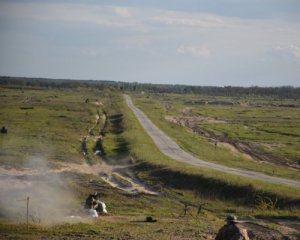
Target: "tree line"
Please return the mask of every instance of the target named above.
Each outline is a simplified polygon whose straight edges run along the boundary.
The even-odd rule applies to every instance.
[[[123,91],[138,92],[165,93],[192,94],[197,94],[213,96],[227,96],[231,97],[250,96],[265,96],[281,98],[285,98],[300,99],[300,88],[298,87],[287,86],[275,87],[260,87],[256,86],[250,87],[245,87],[227,86],[223,87],[211,86],[195,86],[183,85],[161,84],[139,83],[135,82],[133,83],[116,81],[106,80],[82,80],[60,79],[38,78],[12,77],[2,76],[0,79],[0,85],[12,87],[33,87],[40,88],[38,87],[49,88],[68,88],[91,87],[101,89],[111,88]]]

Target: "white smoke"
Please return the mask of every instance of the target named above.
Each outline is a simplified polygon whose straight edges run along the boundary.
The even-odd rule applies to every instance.
[[[41,157],[35,157],[30,159],[26,165],[20,171],[13,169],[8,170],[2,169],[0,173],[0,217],[11,220],[18,223],[26,221],[27,215],[27,198],[29,198],[29,219],[30,223],[55,223],[65,221],[72,213],[73,210],[79,207],[71,191],[62,177],[57,173],[50,171],[46,160]]]

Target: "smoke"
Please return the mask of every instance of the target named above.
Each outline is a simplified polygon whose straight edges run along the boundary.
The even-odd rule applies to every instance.
[[[22,171],[11,169],[9,170],[1,169],[0,174],[0,217],[10,220],[17,223],[25,222],[27,217],[27,198],[29,198],[29,219],[30,223],[43,223],[41,224],[56,223],[66,221],[67,217],[71,215],[74,209],[78,208],[78,204],[67,184],[63,178],[59,173],[56,173],[49,168],[46,160],[41,157],[33,157],[27,162]]]

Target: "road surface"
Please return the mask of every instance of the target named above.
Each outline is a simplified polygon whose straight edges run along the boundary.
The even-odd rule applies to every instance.
[[[271,183],[278,184],[282,184],[298,188],[300,188],[300,181],[270,176],[262,173],[251,171],[233,168],[228,167],[218,164],[201,160],[183,150],[169,137],[156,126],[150,120],[142,111],[135,107],[129,95],[124,95],[126,101],[129,107],[133,112],[145,130],[153,140],[156,145],[162,153],[177,161],[185,163],[204,168],[207,168],[216,170],[231,174],[245,177],[260,180]]]

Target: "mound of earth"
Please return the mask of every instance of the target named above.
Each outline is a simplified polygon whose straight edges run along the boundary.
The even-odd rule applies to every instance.
[[[299,239],[300,235],[300,232],[292,228],[290,228],[286,226],[281,227],[278,231],[255,223],[245,223],[243,224],[242,224],[248,231],[249,238],[252,240],[295,240]]]

